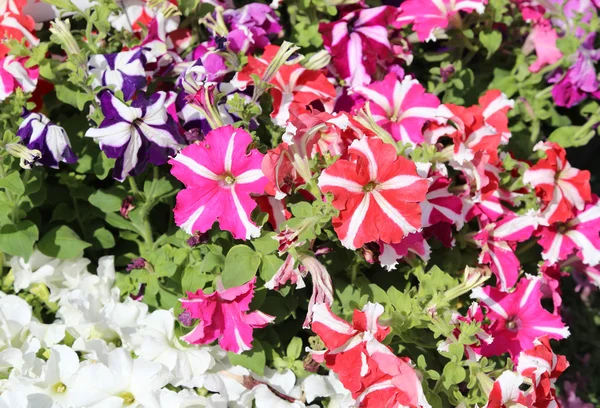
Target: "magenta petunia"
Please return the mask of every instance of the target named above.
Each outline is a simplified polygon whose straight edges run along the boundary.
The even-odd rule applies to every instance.
[[[486,317],[491,321],[488,332],[494,339],[490,344],[482,344],[481,353],[485,357],[501,355],[508,351],[516,363],[520,352],[533,347],[535,339],[546,334],[552,339],[560,340],[569,336],[569,330],[563,323],[560,316],[546,311],[541,304],[542,293],[540,288],[541,284],[540,279],[536,277],[528,277],[520,280],[513,292],[508,293],[489,286],[483,288],[479,287],[473,290],[471,297],[479,300],[480,304],[487,309]]]
[[[251,195],[263,193],[268,181],[261,170],[262,154],[254,148],[247,154],[248,147],[252,141],[252,137],[246,131],[229,126],[225,126],[210,131],[203,141],[190,145],[168,162],[173,166],[171,172],[174,176],[185,184],[186,188],[178,193],[174,211],[176,224],[190,234],[209,231],[215,221],[219,221],[219,227],[223,230],[230,231],[235,239],[249,239],[260,235],[260,228],[250,219],[250,215],[257,204]]]
[[[214,292],[206,295],[201,288],[195,293],[188,292],[187,299],[181,299],[183,309],[189,313],[194,320],[199,318],[200,322],[196,328],[181,338],[191,344],[208,344],[218,339],[218,343],[224,350],[239,353],[252,348],[251,344],[253,340],[253,329],[264,327],[276,318],[258,311],[248,313],[250,303],[254,295],[254,286],[256,279],[256,278],[241,286],[227,289],[220,287]]]

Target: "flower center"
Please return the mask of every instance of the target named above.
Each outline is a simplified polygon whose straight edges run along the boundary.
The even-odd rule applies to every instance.
[[[567,224],[565,223],[558,223],[557,228],[558,232],[561,234],[565,234],[568,230],[569,229]]]
[[[135,402],[135,398],[133,394],[129,392],[123,392],[118,395],[118,397],[122,398],[124,401],[124,405],[127,406],[132,404]]]
[[[505,326],[507,330],[515,332],[518,331],[520,324],[519,320],[515,317],[509,317],[510,318],[506,320]]]
[[[224,177],[224,180],[227,185],[231,185],[235,183],[235,177],[229,173],[226,173]]]
[[[366,192],[370,192],[374,190],[377,186],[379,184],[375,181],[370,181],[370,182],[366,184],[363,188],[363,191]]]
[[[57,382],[53,387],[54,392],[57,393],[61,394],[66,392],[67,389],[66,385],[61,382]]]

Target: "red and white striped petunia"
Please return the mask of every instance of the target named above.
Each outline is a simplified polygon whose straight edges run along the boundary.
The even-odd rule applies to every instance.
[[[595,266],[600,264],[600,203],[594,194],[592,202],[586,205],[582,211],[574,210],[574,217],[565,223],[556,223],[549,226],[543,226],[535,233],[540,236],[538,243],[543,247],[542,256],[543,259],[552,264],[566,259],[575,252],[584,263],[591,266]]]
[[[363,138],[352,143],[348,151],[351,158],[338,160],[320,175],[318,185],[323,192],[333,194],[333,204],[340,212],[338,217],[334,218],[333,223],[334,228],[343,245],[350,249],[356,249],[368,242],[379,241],[390,244],[400,242],[404,236],[421,228],[421,211],[419,203],[425,199],[428,185],[428,181],[417,174],[415,163],[405,158],[397,156],[394,147],[376,138]]]
[[[307,69],[298,63],[290,65],[283,65],[270,82],[271,87],[269,91],[273,99],[273,111],[270,116],[276,124],[283,127],[289,118],[291,113],[306,111],[306,106],[315,101],[320,101],[325,105],[332,102],[336,95],[335,89],[322,72]],[[255,74],[261,76],[280,48],[274,45],[268,45],[260,58],[249,56],[247,65],[237,74],[232,83],[242,91],[253,82],[251,75]]]
[[[427,121],[436,120],[437,109],[440,104],[439,99],[434,95],[426,93],[424,88],[417,80],[407,76],[400,80],[394,72],[386,75],[382,81],[377,81],[368,86],[359,86],[353,89],[370,103],[370,109],[376,122],[393,136],[395,140],[413,144],[418,144],[424,142],[423,127]]]
[[[267,181],[261,169],[262,154],[255,149],[246,155],[246,151],[253,139],[246,131],[229,126],[225,126],[213,130],[207,134],[203,141],[186,147],[168,162],[172,165],[171,173],[186,185],[186,189],[178,193],[174,211],[176,224],[190,234],[208,231],[217,220],[220,228],[231,232],[235,239],[247,239],[260,235],[260,229],[250,218],[250,214],[257,204],[250,195],[263,193]]]
[[[487,0],[408,0],[401,4],[401,12],[396,21],[396,26],[401,27],[413,23],[413,30],[417,32],[420,41],[436,41],[435,29],[447,29],[450,19],[460,11],[470,13],[476,10],[480,15],[484,11]]]
[[[534,186],[537,196],[544,202],[543,214],[549,223],[564,222],[572,218],[575,209],[581,211],[587,202],[591,201],[590,173],[572,167],[566,159],[566,151],[560,145],[550,142],[540,142],[533,149],[546,151],[546,158],[541,159],[524,174],[522,182]]]
[[[493,356],[498,356],[508,352],[513,360],[518,363],[519,352],[531,348],[534,344],[534,340],[541,336],[546,335],[550,338],[559,340],[568,337],[570,333],[567,327],[563,323],[560,316],[546,311],[541,304],[542,293],[540,288],[541,283],[539,278],[529,276],[520,280],[513,292],[505,292],[490,286],[475,288],[472,292],[471,297],[479,300],[481,306],[487,310],[486,316],[490,321],[488,333],[495,339],[489,344],[482,343],[481,354],[486,357]]]
[[[510,215],[496,223],[490,223],[484,226],[474,237],[474,239],[482,249],[479,258],[480,263],[490,265],[492,271],[496,276],[498,280],[498,286],[501,291],[506,291],[513,287],[518,279],[520,266],[520,262],[514,252],[515,247],[517,242],[521,242],[530,239],[539,224],[540,218],[535,214],[527,214],[522,216]]]
[[[331,54],[332,62],[337,74],[351,87],[369,84],[372,80],[371,76],[376,72],[378,59],[389,60],[393,58],[392,47],[388,38],[388,26],[395,16],[395,8],[388,6],[381,6],[372,8],[355,10],[347,13],[340,19],[333,22],[320,24],[319,30],[323,37],[324,46]]]
[[[507,144],[511,136],[511,133],[508,127],[508,121],[507,114],[514,106],[514,100],[509,99],[505,94],[498,90],[489,90],[483,95],[478,100],[486,124],[487,124],[496,129],[501,135],[501,144]]]
[[[488,403],[482,408],[533,407],[533,395],[526,395],[520,388],[524,383],[523,377],[517,373],[506,370],[496,380],[493,385],[490,393],[488,396]]]

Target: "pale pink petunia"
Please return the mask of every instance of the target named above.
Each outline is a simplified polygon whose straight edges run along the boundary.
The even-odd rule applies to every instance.
[[[413,30],[417,32],[420,41],[436,41],[435,30],[447,28],[451,19],[461,11],[469,13],[475,11],[480,14],[484,11],[487,0],[409,0],[403,2],[400,7],[401,12],[396,21],[396,26],[401,27],[413,23]]]
[[[541,304],[542,293],[540,289],[541,283],[538,277],[527,277],[520,280],[514,291],[509,293],[490,286],[475,288],[472,292],[471,297],[479,300],[480,304],[487,310],[486,316],[491,322],[488,328],[488,332],[494,339],[491,344],[482,344],[481,353],[485,357],[502,355],[507,351],[516,363],[520,352],[532,347],[536,338],[547,334],[549,338],[559,340],[568,337],[570,333],[559,316],[546,311]]]
[[[506,291],[516,283],[518,279],[520,267],[520,262],[514,252],[515,247],[517,242],[522,242],[530,238],[538,226],[540,221],[539,216],[532,214],[520,215],[522,216],[510,215],[495,223],[490,223],[484,226],[473,238],[481,248],[479,262],[483,264],[489,264],[493,273],[495,274],[498,280],[498,286],[502,291]]]
[[[371,111],[375,122],[389,132],[395,140],[413,144],[418,144],[424,142],[423,127],[425,123],[436,119],[437,109],[440,104],[439,99],[434,95],[425,92],[424,88],[417,80],[407,76],[400,80],[394,72],[386,75],[382,81],[377,81],[367,86],[355,86],[355,91],[369,102]]]
[[[562,58],[562,52],[557,48],[556,43],[558,36],[555,29],[547,22],[541,22],[535,25],[530,35],[526,41],[526,46],[532,46],[535,50],[537,57],[536,61],[530,65],[529,70],[532,72],[538,72],[545,66],[554,64]]]
[[[211,130],[203,141],[190,145],[169,161],[172,167],[171,173],[186,185],[186,189],[178,193],[174,211],[176,224],[190,234],[208,231],[217,220],[220,228],[231,232],[235,239],[247,239],[260,235],[260,229],[249,217],[256,204],[251,195],[263,193],[267,181],[261,169],[263,155],[254,148],[246,155],[246,151],[253,139],[245,130],[227,126]]]
[[[595,266],[600,264],[600,203],[597,196],[593,196],[593,202],[586,205],[583,211],[575,210],[573,218],[565,223],[558,223],[547,226],[543,226],[536,234],[540,236],[538,243],[543,247],[542,258],[549,263],[555,263],[561,260],[565,260],[575,252],[584,263],[591,266]]]
[[[258,311],[248,312],[250,303],[254,295],[254,285],[256,281],[256,277],[242,286],[226,289],[221,286],[214,292],[206,295],[201,288],[196,293],[188,292],[186,299],[180,299],[183,309],[190,313],[192,318],[200,320],[199,324],[189,333],[181,338],[191,344],[208,344],[218,339],[219,344],[224,350],[239,353],[252,349],[253,329],[264,327],[276,318]]]
[[[543,214],[549,223],[568,221],[572,217],[575,209],[581,211],[586,203],[591,200],[590,173],[585,170],[580,170],[572,167],[566,159],[566,150],[559,145],[551,142],[540,142],[533,149],[545,151],[546,158],[541,159],[523,174],[523,182],[534,187],[537,195],[543,203]]]

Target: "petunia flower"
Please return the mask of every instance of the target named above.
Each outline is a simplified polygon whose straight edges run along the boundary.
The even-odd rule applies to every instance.
[[[448,189],[451,183],[449,178],[438,175],[430,185],[425,200],[421,202],[422,216],[422,226],[427,227],[442,222],[456,225],[457,229],[460,230],[464,224],[465,220],[463,208],[463,200],[457,196],[451,193]]]
[[[120,90],[123,92],[125,100],[130,100],[137,90],[143,89],[146,85],[146,79],[142,53],[139,48],[138,50],[124,51],[112,54],[99,54],[90,56],[88,62],[89,73],[94,75],[94,80],[92,84],[94,87],[107,86],[112,86],[114,91]]]
[[[250,195],[263,193],[267,180],[260,169],[263,156],[256,148],[245,154],[253,138],[246,131],[229,126],[224,126],[209,132],[202,142],[190,145],[169,161],[172,166],[171,173],[186,185],[186,189],[178,193],[174,211],[176,224],[190,234],[198,231],[205,232],[209,230],[215,221],[219,221],[219,228],[232,232],[234,239],[248,239],[260,235],[260,229],[250,218],[250,214],[257,204]]]
[[[21,13],[5,12],[0,12],[0,59],[8,54],[9,48],[3,44],[4,40],[10,39],[14,39],[20,42],[24,39],[27,46],[32,47],[39,45],[40,41],[35,35],[35,21],[29,16]]]
[[[572,167],[566,158],[566,151],[560,145],[550,142],[539,142],[533,149],[545,151],[546,158],[541,159],[523,174],[523,182],[534,187],[537,195],[543,203],[542,213],[549,223],[568,221],[572,217],[575,210],[583,210],[585,204],[591,200],[590,173],[585,170],[579,170]]]
[[[28,59],[24,57],[17,57],[10,55],[0,59],[0,102],[9,97],[17,88],[21,88],[25,93],[33,92],[36,88],[39,75],[39,67],[27,68],[25,65]]]
[[[75,163],[77,158],[71,149],[70,142],[65,130],[61,127],[54,124],[43,114],[25,111],[23,116],[24,120],[20,125],[17,134],[28,148],[39,150],[42,154],[42,158],[37,162],[43,165],[57,169],[59,162]]]
[[[395,9],[389,6],[382,6],[351,11],[342,16],[339,20],[328,23],[321,23],[318,31],[322,34],[325,49],[331,54],[332,62],[338,76],[352,87],[364,85],[371,83],[372,77],[376,72],[379,60],[388,61],[393,58],[392,47],[388,38],[388,28],[395,15]]]
[[[201,288],[196,293],[188,292],[187,298],[180,300],[183,308],[191,314],[192,318],[200,320],[198,326],[186,335],[181,338],[191,344],[208,344],[218,339],[218,343],[225,350],[237,353],[252,349],[253,329],[264,327],[276,318],[257,311],[248,313],[250,303],[254,295],[254,286],[256,278],[252,280],[241,286],[228,289],[219,286],[216,291],[210,294],[205,294]]]
[[[552,265],[560,260],[565,260],[575,252],[585,265],[595,266],[600,264],[600,203],[597,196],[594,195],[591,203],[587,204],[581,211],[575,210],[573,218],[564,223],[560,222],[549,226],[542,226],[536,233],[540,238],[538,242],[543,247],[542,258]]]
[[[524,49],[535,49],[537,57],[536,61],[530,65],[529,70],[534,73],[539,71],[545,66],[554,64],[561,59],[563,55],[561,51],[557,48],[556,43],[558,36],[555,29],[546,21],[542,21],[535,25],[529,36],[525,42]]]
[[[268,90],[273,98],[273,110],[270,115],[274,123],[280,126],[285,126],[291,112],[306,112],[306,106],[316,101],[326,104],[331,104],[336,95],[334,87],[322,72],[309,70],[296,63],[289,65],[283,65],[269,82],[272,87]],[[231,82],[239,89],[243,91],[249,85],[253,83],[251,75],[255,74],[261,76],[278,52],[279,47],[274,45],[268,45],[260,58],[248,56],[248,63],[235,77]]]
[[[542,336],[534,341],[533,347],[520,353],[516,369],[522,376],[530,379],[532,383],[531,393],[535,395],[535,406],[540,406],[549,407],[557,403],[556,398],[556,394],[555,383],[559,376],[570,366],[564,355],[556,355],[553,351],[550,345],[548,336]]]
[[[376,123],[389,132],[395,140],[413,144],[418,144],[424,141],[422,128],[426,122],[436,119],[437,109],[441,103],[435,95],[426,93],[424,88],[417,80],[407,75],[400,81],[395,73],[388,73],[383,80],[374,82],[370,85],[355,87],[355,91],[368,101],[370,110]]]
[[[524,383],[523,377],[517,373],[510,371],[504,371],[496,380],[493,384],[488,397],[488,403],[482,408],[498,408],[521,407],[533,407],[534,399],[532,395],[526,395],[520,388]]]
[[[575,56],[575,62],[559,80],[554,79],[548,82],[556,82],[556,84],[552,89],[552,95],[557,105],[569,108],[578,104],[582,101],[589,95],[597,97],[600,96],[600,82],[597,78],[595,64],[600,58],[600,50],[594,48],[594,44],[596,33],[594,32],[588,35],[578,50]]]
[[[323,362],[338,375],[345,388],[352,392],[355,398],[364,388],[364,383],[370,381],[369,375],[370,371],[368,346],[382,341],[389,333],[391,329],[382,325],[378,321],[384,310],[382,305],[368,302],[361,311],[355,310],[353,316],[352,325],[332,313],[329,305],[324,304],[314,305],[311,328],[321,339],[328,350],[312,353],[315,360]]]
[[[121,182],[129,175],[134,175],[144,171],[148,163],[159,165],[166,163],[169,156],[174,154],[184,141],[178,130],[174,121],[165,108],[166,93],[157,91],[149,100],[140,95],[129,107],[108,91],[103,91],[99,97],[102,111],[105,117],[99,127],[89,129],[84,135],[98,140],[101,148],[109,158],[117,158],[113,172],[113,177]]]
[[[479,258],[480,263],[490,265],[492,271],[496,276],[498,280],[498,288],[503,291],[507,291],[514,286],[518,279],[520,267],[520,262],[514,252],[517,242],[522,242],[530,239],[540,222],[540,217],[534,214],[517,215],[512,214],[495,223],[490,223],[484,226],[473,238],[480,247],[481,251]]]
[[[333,227],[345,248],[355,249],[371,241],[382,241],[389,244],[400,242],[404,236],[421,228],[421,210],[419,205],[425,198],[428,185],[428,181],[417,174],[415,164],[406,158],[397,156],[394,147],[376,138],[363,138],[352,143],[348,151],[351,159],[340,159],[324,171],[319,178],[318,185],[323,192],[333,194],[333,206],[340,211],[339,216],[333,219]]]
[[[475,288],[472,292],[471,297],[479,300],[480,304],[487,310],[486,317],[491,321],[488,332],[494,339],[491,344],[482,344],[481,353],[485,357],[500,355],[508,352],[513,360],[517,361],[520,352],[533,347],[535,339],[546,334],[549,338],[559,340],[568,337],[570,333],[568,329],[563,323],[560,316],[546,311],[541,305],[542,293],[540,289],[541,283],[538,277],[527,277],[520,280],[513,292],[508,293],[489,286]]]
[[[435,33],[436,29],[444,29],[448,27],[450,21],[454,18],[459,17],[458,14],[461,11],[468,13],[475,11],[482,15],[488,0],[409,0],[402,3],[400,7],[401,11],[396,21],[396,26],[401,27],[412,23],[420,41],[435,41],[437,37]]]
[[[228,48],[235,53],[251,54],[257,50],[262,50],[266,46],[270,44],[269,36],[281,35],[282,27],[277,20],[277,18],[272,8],[265,4],[257,3],[251,3],[239,8],[234,8],[223,11],[223,19],[225,23],[230,29],[226,37],[229,43]]]
[[[511,133],[508,127],[508,120],[507,113],[514,108],[514,100],[509,99],[506,95],[499,90],[495,89],[486,91],[486,93],[479,98],[478,102],[479,106],[482,110],[483,117],[486,124],[494,128],[497,132],[501,134],[501,144],[507,144],[511,138]]]
[[[378,258],[379,262],[383,266],[389,271],[393,270],[396,266],[399,260],[413,254],[419,257],[425,262],[429,261],[431,253],[431,247],[421,232],[413,232],[404,237],[399,243],[391,244],[379,243],[380,254]]]
[[[119,31],[127,30],[133,32],[139,32],[143,30],[143,27],[148,27],[153,18],[161,12],[159,7],[153,7],[150,3],[145,0],[122,0],[119,6],[123,9],[123,13],[111,13],[108,19],[113,28]],[[176,14],[167,19],[167,23],[165,27],[167,32],[171,32],[178,28],[179,24],[179,18]],[[177,5],[177,0],[170,0],[167,4]]]

